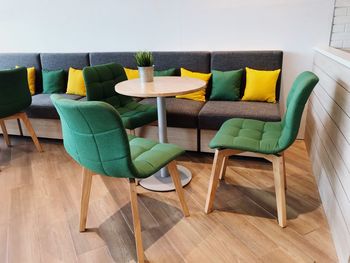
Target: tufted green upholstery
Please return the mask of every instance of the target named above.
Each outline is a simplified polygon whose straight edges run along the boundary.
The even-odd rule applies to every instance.
[[[184,150],[177,146],[172,144],[163,144],[150,140],[142,138],[129,135],[129,142],[131,154],[131,158],[136,169],[138,173],[138,177],[144,178],[150,176],[173,160],[180,155],[184,153]]]
[[[31,95],[28,86],[27,76],[27,72],[26,68],[21,67],[16,69],[8,70],[4,70],[0,71],[0,119],[10,116],[23,110],[30,106],[31,102]]]
[[[256,120],[244,119],[231,119],[225,122],[212,140],[209,145],[212,148],[224,148],[268,154],[276,154],[288,148],[295,140],[299,130],[302,114],[306,103],[313,89],[318,82],[318,78],[313,72],[303,72],[295,80],[287,99],[287,110],[281,122],[265,122]]]
[[[84,68],[83,73],[87,94],[87,101],[103,101],[108,103],[114,107],[118,111],[121,116],[124,127],[128,129],[134,129],[150,123],[157,120],[157,111],[155,106],[151,105],[143,105],[135,101],[130,97],[115,92],[115,85],[118,83],[127,79],[125,72],[122,66],[114,63],[107,64],[99,65]]]
[[[52,95],[51,98],[60,116],[62,128],[65,149],[73,159],[83,166],[96,173],[103,175],[115,177],[138,178],[144,178],[152,175],[184,152],[180,147],[172,144],[162,144],[149,140],[129,135],[127,135],[120,117],[117,111],[110,105],[104,102],[93,101],[83,102],[64,99],[58,95]]]

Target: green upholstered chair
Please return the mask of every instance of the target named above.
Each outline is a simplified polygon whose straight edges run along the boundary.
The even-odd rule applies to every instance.
[[[83,167],[83,183],[81,207],[80,228],[80,232],[85,230],[89,197],[90,193],[92,176],[93,174],[121,178],[128,178],[130,185],[131,206],[133,215],[134,225],[134,232],[136,241],[137,253],[139,262],[143,262],[143,249],[141,237],[141,230],[137,202],[137,197],[135,179],[147,178],[162,168],[167,165],[175,186],[185,216],[189,215],[176,165],[175,159],[185,151],[173,144],[164,144],[131,135],[127,135],[120,116],[114,107],[104,102],[94,101],[82,102],[64,99],[58,95],[51,95],[51,99],[59,114],[61,120],[64,146],[69,155]]]
[[[132,97],[121,95],[115,91],[115,85],[118,83],[127,79],[124,69],[121,65],[113,63],[98,65],[84,68],[83,73],[87,94],[87,101],[103,101],[108,103],[114,107],[119,113],[122,119],[125,128],[131,130],[148,124],[157,120],[157,110],[155,106],[141,104],[135,101]]]
[[[27,72],[27,68],[20,68],[9,70],[4,70],[0,71],[0,124],[6,145],[10,146],[10,141],[5,124],[5,120],[15,119],[18,120],[22,120],[26,127],[38,151],[41,152],[42,148],[38,140],[34,130],[24,110],[30,106],[32,100],[30,92],[28,87]]]
[[[318,77],[311,72],[303,72],[295,80],[287,98],[287,110],[281,122],[266,122],[249,119],[234,118],[225,122],[211,141],[209,145],[212,149],[216,149],[205,207],[205,213],[211,213],[218,181],[224,176],[227,160],[229,156],[248,151],[248,155],[265,158],[272,163],[274,175],[277,206],[278,222],[281,227],[286,227],[286,209],[285,192],[286,182],[283,152],[294,142],[297,137],[304,107],[313,89],[318,81]]]

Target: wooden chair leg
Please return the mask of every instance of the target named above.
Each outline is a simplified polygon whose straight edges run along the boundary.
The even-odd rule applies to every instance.
[[[83,167],[82,170],[83,181],[82,188],[81,204],[80,219],[80,229],[79,227],[80,232],[84,232],[86,228],[87,215],[88,211],[89,200],[90,196],[92,180],[92,173],[87,169]]]
[[[132,212],[134,229],[134,234],[135,238],[137,255],[138,261],[139,263],[143,263],[144,261],[144,255],[142,239],[141,230],[141,226],[138,207],[137,200],[137,195],[135,179],[130,178],[129,180],[130,190],[130,195]]]
[[[209,214],[212,210],[218,183],[219,181],[220,172],[222,169],[222,165],[224,156],[221,152],[220,150],[216,150],[213,164],[211,174],[208,191],[206,200],[205,209],[205,213]]]
[[[11,145],[9,136],[8,135],[7,130],[5,124],[6,123],[2,120],[0,120],[0,124],[3,134],[4,139],[7,146],[10,146]]]
[[[286,171],[285,162],[285,158],[284,153],[282,153],[283,165],[283,170],[284,182],[285,190],[287,190],[287,184]]]
[[[26,113],[23,112],[18,115],[21,119],[25,125],[36,147],[39,152],[42,152],[43,150],[40,144],[33,128],[28,118]]]
[[[20,135],[21,136],[23,136],[23,132],[20,120],[18,118],[17,120],[17,124],[19,129]]]
[[[223,160],[220,172],[220,180],[224,179],[226,171],[226,169],[229,157],[227,156],[226,155],[223,159]]]
[[[180,175],[177,169],[176,162],[177,161],[173,161],[168,164],[168,168],[170,175],[171,176],[180,202],[183,212],[184,216],[186,217],[190,216],[189,211],[187,204],[185,200],[183,188],[181,184]]]
[[[283,155],[279,157],[274,157],[273,162],[273,166],[274,178],[276,197],[278,222],[281,227],[286,227],[286,222],[287,218],[286,213],[286,203],[284,177],[284,171],[283,159],[284,159]]]

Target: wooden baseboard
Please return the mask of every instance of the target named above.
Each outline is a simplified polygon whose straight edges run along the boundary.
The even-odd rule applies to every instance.
[[[201,152],[214,153],[215,151],[214,149],[210,149],[209,147],[209,143],[215,135],[218,132],[215,130],[200,130],[200,150]]]
[[[197,151],[197,129],[180,128],[168,127],[167,131],[168,135],[168,139],[169,143],[174,143],[189,151]],[[62,139],[62,135],[61,126],[60,120],[56,119],[41,119],[31,118],[30,120],[35,131],[38,137],[43,138]],[[153,125],[149,125],[151,126],[146,126],[136,129],[136,135],[138,136],[155,140],[158,140],[158,127]],[[6,120],[6,127],[9,135],[21,135],[16,120]],[[22,124],[23,136],[30,136],[24,125]]]
[[[197,151],[197,129],[182,128],[168,127],[167,129],[168,141],[169,143],[173,143],[189,151]],[[136,135],[145,138],[156,140],[158,140],[158,127],[156,126],[146,126],[136,129]]]
[[[38,137],[43,138],[62,139],[62,135],[61,126],[60,120],[56,119],[42,119],[30,118],[30,121],[37,136]],[[20,133],[17,122],[16,120],[7,120],[5,121],[8,134],[13,135],[20,135]],[[21,123],[24,137],[25,136],[30,136],[30,135],[26,129],[22,121]]]

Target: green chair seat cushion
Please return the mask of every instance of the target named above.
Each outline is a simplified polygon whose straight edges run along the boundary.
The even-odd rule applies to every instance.
[[[173,144],[162,144],[155,141],[129,135],[129,140],[131,156],[133,163],[138,173],[138,178],[145,178],[151,176],[180,155],[184,153],[184,150],[177,146]]]
[[[282,130],[281,122],[266,122],[249,119],[233,118],[225,122],[212,140],[209,145],[212,148],[216,148],[235,149],[245,151],[255,152],[269,154],[274,154],[280,152],[279,140]]]
[[[142,104],[135,101],[130,101],[130,102],[122,106],[116,108],[121,117],[124,127],[128,129],[135,129],[135,128],[143,126],[152,122],[156,120],[155,116],[157,116],[157,107],[153,105],[146,104]]]

